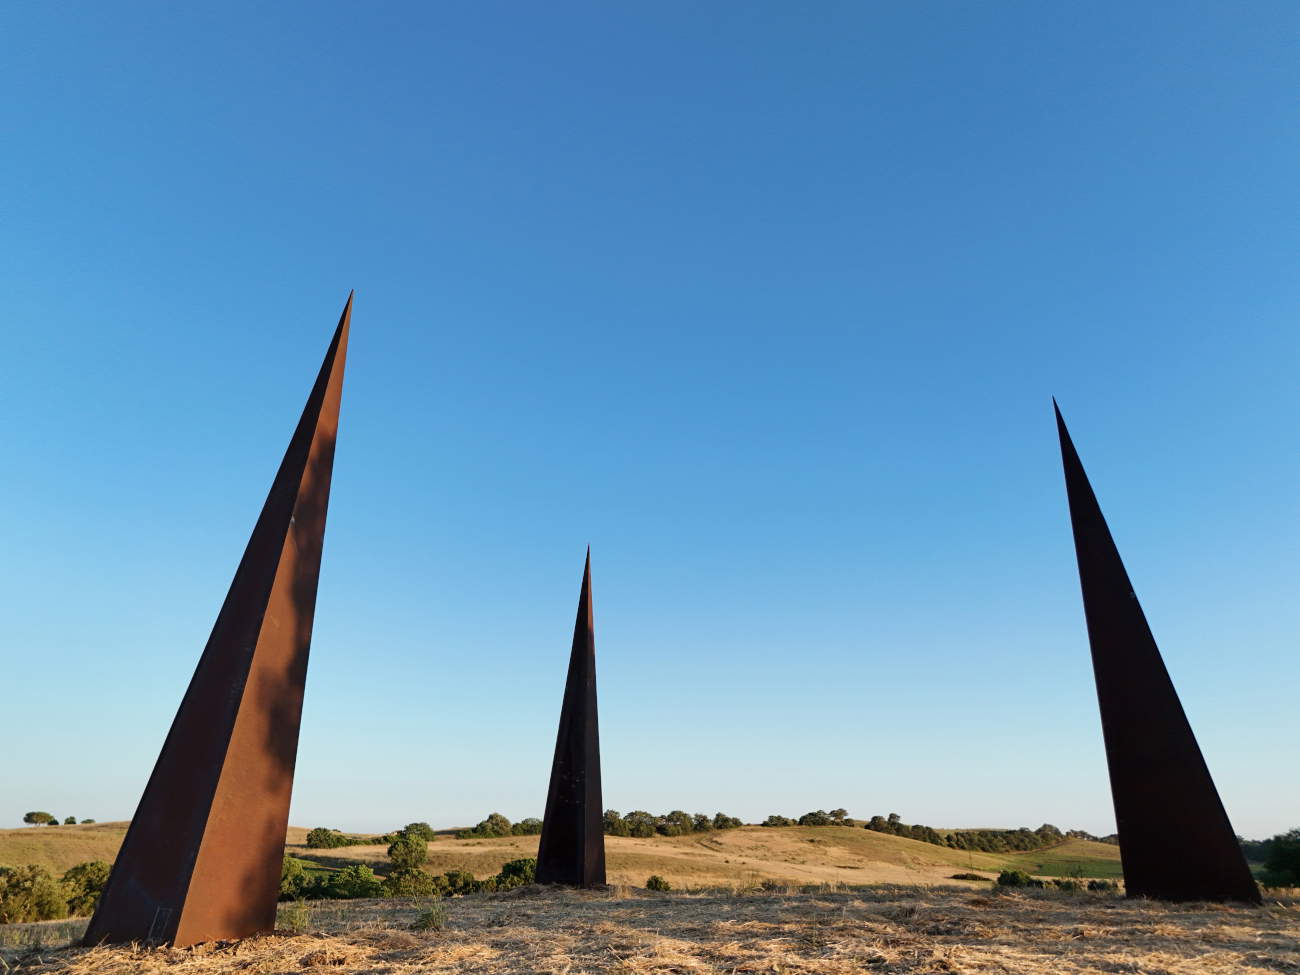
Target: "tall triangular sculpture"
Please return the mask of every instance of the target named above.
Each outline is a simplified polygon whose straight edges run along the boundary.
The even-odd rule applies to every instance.
[[[85,937],[85,943],[141,941],[185,946],[204,941],[238,938],[274,929],[275,917],[332,470],[352,302],[349,296],[329,349],[193,677],[171,727]]]
[[[1054,402],[1086,619],[1092,655],[1127,895],[1179,901],[1199,900],[1261,902],[1261,898],[1089,482],[1060,413]]]
[[[595,664],[594,634],[590,571],[590,554],[588,550],[577,614],[568,673],[539,848],[536,878],[538,883],[553,883],[589,888],[606,884]]]

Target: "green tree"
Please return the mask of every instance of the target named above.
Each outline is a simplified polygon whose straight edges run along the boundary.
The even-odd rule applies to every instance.
[[[417,870],[426,862],[428,854],[427,841],[415,834],[401,833],[388,848],[387,854],[392,864],[394,871],[408,871]]]
[[[427,842],[431,842],[436,838],[436,834],[432,827],[425,822],[410,823],[398,832],[404,834],[418,836]]]
[[[68,913],[73,916],[86,916],[92,914],[97,906],[104,887],[107,883],[111,868],[109,864],[103,861],[90,861],[74,865],[63,875],[62,884],[67,903]]]
[[[744,824],[739,818],[726,815],[722,812],[718,812],[713,819],[712,825],[715,830],[722,830],[740,828]]]
[[[76,817],[70,816],[63,820],[63,825],[74,825],[78,823]]]
[[[847,810],[843,808],[839,808],[830,811],[828,815],[835,825],[843,825],[848,815]]]
[[[1263,879],[1268,886],[1300,886],[1300,827],[1275,836],[1270,840]]]
[[[541,819],[534,817],[528,817],[512,825],[512,833],[515,835],[538,835],[542,832],[543,824]]]
[[[33,811],[26,813],[23,817],[23,822],[34,825],[45,825],[57,823],[57,819],[48,812],[40,811]]]
[[[617,810],[609,809],[604,812],[603,819],[603,832],[608,835],[621,836],[631,836],[630,827],[626,821]]]

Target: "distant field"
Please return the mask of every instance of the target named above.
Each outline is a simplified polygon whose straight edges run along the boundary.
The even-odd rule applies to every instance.
[[[606,837],[607,867],[610,883],[642,886],[649,875],[658,873],[679,888],[751,885],[766,881],[794,884],[929,884],[945,882],[955,872],[979,872],[991,878],[1001,869],[1014,868],[1043,876],[1067,876],[1080,869],[1083,876],[1112,878],[1120,875],[1118,847],[1074,839],[1048,850],[1010,855],[960,851],[854,827],[747,827],[739,829],[674,837]],[[42,864],[58,874],[84,860],[113,860],[125,834],[126,822],[0,831],[0,865]],[[429,869],[438,874],[451,869],[468,870],[481,879],[495,874],[506,860],[536,855],[538,836],[459,840],[442,834],[429,845]],[[361,861],[381,869],[387,865],[386,845],[358,846],[321,850],[305,848],[306,828],[290,827],[286,852],[308,863],[332,869]]]
[[[128,822],[108,822],[94,824],[0,830],[0,866],[16,866],[30,864],[41,865],[60,875],[75,864],[96,860],[113,862],[127,830]]]

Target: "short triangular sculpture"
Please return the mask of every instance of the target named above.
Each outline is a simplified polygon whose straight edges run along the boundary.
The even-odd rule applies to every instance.
[[[1058,408],[1056,414],[1070,511],[1102,723],[1127,895],[1179,901],[1197,900],[1259,902],[1261,898],[1100,509]]]
[[[536,877],[538,882],[585,887],[602,886],[606,883],[596,685],[594,636],[590,573],[590,555],[588,551],[579,604],[539,850]]]
[[[86,944],[135,941],[185,946],[205,941],[239,938],[274,928],[282,862],[332,470],[352,301],[350,295],[325,359],[197,667],[171,727],[85,937]]]

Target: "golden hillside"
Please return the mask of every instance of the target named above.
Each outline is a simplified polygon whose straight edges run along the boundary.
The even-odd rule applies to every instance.
[[[979,872],[991,875],[1010,866],[1046,876],[1067,875],[1077,868],[1087,877],[1119,876],[1119,852],[1116,846],[1073,839],[1051,849],[1015,854],[965,852],[858,828],[846,827],[753,827],[675,837],[606,837],[608,877],[611,883],[642,885],[650,874],[660,874],[678,888],[759,883],[765,880],[798,884],[936,883],[947,880],[954,872]],[[128,824],[116,823],[0,830],[0,865],[41,864],[59,874],[80,861],[114,859]],[[452,869],[467,869],[480,878],[494,875],[506,860],[537,855],[537,836],[460,840],[441,835],[429,845],[429,869],[437,874]],[[386,846],[380,845],[318,850],[305,848],[306,829],[291,826],[286,840],[289,854],[333,868],[360,861],[379,867],[386,865]]]

